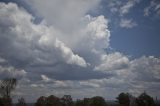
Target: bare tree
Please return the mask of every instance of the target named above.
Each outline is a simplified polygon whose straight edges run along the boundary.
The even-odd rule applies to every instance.
[[[9,79],[0,80],[0,96],[2,97],[4,106],[11,106],[12,101],[11,96],[11,92],[15,89],[17,82],[18,81],[14,78],[7,78]]]
[[[17,106],[26,106],[26,103],[24,98],[23,97],[19,99],[18,100]]]

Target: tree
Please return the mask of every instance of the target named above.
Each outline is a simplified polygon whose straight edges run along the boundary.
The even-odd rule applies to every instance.
[[[73,103],[71,95],[64,95],[61,99],[62,106],[73,106]]]
[[[146,93],[145,92],[143,93],[138,97],[136,101],[137,101],[138,106],[155,106],[155,104],[153,98]]]
[[[78,100],[75,102],[75,106],[90,106],[90,98],[85,98],[82,100]]]
[[[0,106],[3,106],[2,98],[0,96]]]
[[[43,96],[41,96],[37,101],[35,105],[36,106],[46,106],[46,100],[47,98]]]
[[[26,106],[25,100],[23,97],[19,99],[18,100],[17,106]]]
[[[14,78],[7,78],[9,79],[0,80],[0,95],[2,98],[2,99],[4,106],[11,106],[12,101],[11,96],[11,92],[15,89],[17,82],[18,81]]]
[[[129,94],[127,93],[120,93],[116,99],[117,99],[120,105],[121,106],[129,106],[130,104]]]
[[[93,97],[90,99],[90,104],[88,105],[93,106],[107,106],[107,105],[103,97],[97,96]]]
[[[78,100],[75,102],[75,106],[85,106],[83,100]]]
[[[48,97],[47,96],[46,102],[46,106],[60,106],[61,105],[60,100],[59,98],[53,95],[52,95]]]

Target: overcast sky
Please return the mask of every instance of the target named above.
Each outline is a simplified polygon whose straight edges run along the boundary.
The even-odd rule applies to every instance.
[[[80,99],[86,97],[101,96],[108,100],[114,99],[120,92],[128,92],[135,96],[136,96],[145,91],[154,97],[158,96],[160,100],[160,45],[160,0],[79,0],[0,0],[0,78],[15,77],[18,79],[18,85],[13,95],[15,100],[20,97],[24,97],[27,102],[35,102],[38,97],[43,95],[47,96],[52,94],[61,97],[64,95],[69,94],[75,99]]]

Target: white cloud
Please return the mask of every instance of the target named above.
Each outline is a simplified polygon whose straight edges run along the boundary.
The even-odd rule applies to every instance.
[[[140,0],[129,0],[127,3],[120,8],[120,15],[122,15],[122,16],[128,13],[129,13],[130,9],[135,6],[135,4],[140,2]]]
[[[133,22],[132,19],[121,19],[120,23],[120,27],[125,28],[132,28],[138,25],[136,24],[138,23]]]
[[[69,64],[73,64],[85,67],[87,66],[87,64],[84,59],[76,54],[74,54],[72,50],[68,47],[54,35],[57,34],[56,30],[52,27],[45,26],[43,23],[37,25],[32,22],[34,18],[28,13],[22,9],[18,8],[16,4],[11,3],[7,4],[1,3],[0,6],[0,23],[1,31],[0,29],[1,37],[1,46],[5,46],[6,47],[1,47],[1,53],[4,53],[6,58],[7,57],[9,56],[13,59],[14,58],[17,60],[26,62],[27,60],[31,65],[34,64],[38,63],[49,64],[61,61]],[[6,52],[7,52],[9,53],[5,54]],[[8,52],[8,51],[10,51],[12,52]]]
[[[49,0],[27,0],[26,2],[32,6],[38,14],[46,19],[47,23],[48,23],[55,26],[55,27],[64,31],[66,32],[70,31],[69,32],[76,28],[77,28],[77,24],[78,22],[81,18],[82,17],[86,15],[86,13],[92,9],[96,8],[100,2],[100,0],[92,0],[92,2],[89,0],[81,0],[77,1],[73,0],[51,0],[53,1]]]
[[[73,50],[80,52],[81,49],[88,49],[88,46],[96,46],[100,43],[97,42],[104,40],[102,41],[105,42],[106,48],[109,44],[109,39],[108,20],[103,16],[91,17],[93,16],[88,15],[86,16],[87,13],[91,10],[95,8],[99,5],[100,1],[101,0],[94,0],[91,2],[88,0],[83,1],[83,0],[78,1],[72,0],[64,1],[66,0],[56,0],[48,1],[50,0],[45,1],[41,0],[30,0],[26,2],[28,3],[35,8],[34,9],[40,14],[38,15],[43,16],[46,21],[46,22],[53,26],[56,29],[60,32],[59,33],[54,35],[58,38]],[[98,49],[102,49],[104,47],[104,43],[101,43],[102,46]],[[85,42],[85,46],[82,45],[81,41]],[[50,10],[52,10],[51,12],[47,12]],[[106,38],[106,42],[105,40]]]
[[[41,75],[41,77],[44,82],[48,82],[52,80],[45,75]]]
[[[94,68],[96,69],[94,70],[106,71],[110,71],[119,70],[124,68],[128,66],[129,62],[128,56],[127,58],[125,55],[124,55],[118,52],[116,52],[114,53],[106,55],[108,54],[104,55],[102,55],[101,59],[102,63]]]

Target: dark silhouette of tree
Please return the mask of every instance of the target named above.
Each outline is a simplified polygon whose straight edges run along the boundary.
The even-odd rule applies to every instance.
[[[65,95],[61,98],[61,102],[62,106],[73,106],[74,105],[72,99],[71,95]]]
[[[120,93],[116,99],[117,99],[119,104],[121,105],[119,106],[129,106],[130,104],[129,94],[127,93]]]
[[[59,98],[53,95],[52,95],[48,97],[47,97],[46,101],[46,105],[49,106],[60,106],[61,105],[60,100]]]
[[[84,105],[82,106],[89,106],[90,104],[90,98],[85,98],[83,99],[83,103]]]
[[[39,99],[38,97],[37,103],[36,101],[35,106],[46,106],[46,103],[47,99],[46,101],[47,98],[43,96],[42,95]]]
[[[78,100],[75,102],[75,106],[85,106],[83,100]]]
[[[24,98],[23,97],[19,99],[18,100],[17,106],[26,106],[26,103]]]
[[[15,89],[17,82],[18,81],[14,78],[7,78],[9,79],[0,80],[0,95],[2,98],[2,104],[5,106],[11,106],[12,102],[11,96],[11,92]]]
[[[2,102],[3,104],[2,99],[0,96],[0,106],[3,106]]]
[[[107,106],[107,105],[103,97],[97,96],[93,97],[90,99],[90,104],[88,105],[93,106]]]
[[[85,98],[82,100],[78,100],[75,102],[75,106],[89,106],[90,104],[90,98]]]
[[[139,106],[155,106],[155,104],[153,98],[146,93],[145,92],[141,94],[136,100],[136,101],[138,105]]]

